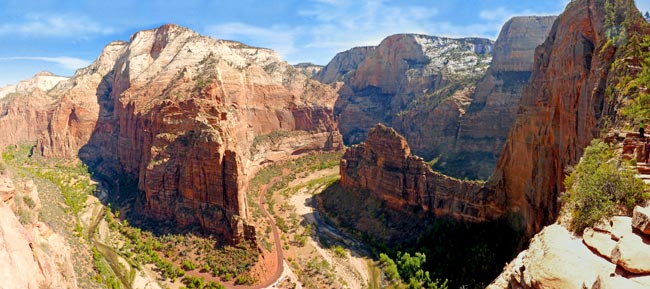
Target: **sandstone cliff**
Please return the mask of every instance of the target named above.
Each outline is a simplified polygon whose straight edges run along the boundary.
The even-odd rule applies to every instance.
[[[234,239],[242,238],[245,230],[242,221],[248,218],[244,195],[248,180],[261,164],[316,150],[341,148],[342,142],[332,115],[333,105],[338,96],[335,89],[312,80],[282,60],[271,50],[246,46],[240,43],[212,39],[175,25],[165,25],[157,29],[138,32],[128,42],[115,42],[108,45],[92,65],[78,71],[73,78],[57,86],[50,94],[58,100],[50,111],[48,131],[38,138],[37,151],[47,157],[67,157],[78,156],[101,175],[117,181],[116,186],[124,185],[126,180],[134,180],[146,196],[146,215],[155,219],[175,221],[180,225],[200,224],[204,228]]]
[[[324,67],[320,65],[318,65],[311,63],[298,63],[300,64],[293,65],[296,69],[306,75],[307,77],[312,78],[316,77]]]
[[[30,79],[21,81],[15,85],[11,85],[4,87],[0,88],[0,99],[1,99],[13,94],[28,94],[32,92],[37,89],[46,92],[56,86],[60,82],[68,79],[67,77],[57,76],[49,72],[44,71],[38,73]]]
[[[21,81],[16,85],[0,89],[0,131],[2,131],[2,138],[0,138],[0,148],[3,148],[10,144],[15,144],[34,140],[47,129],[48,123],[47,112],[50,104],[54,103],[54,99],[47,95],[47,92],[59,83],[68,79],[46,72],[37,73],[32,79]]]
[[[459,177],[474,179],[487,179],[493,171],[517,112],[518,105],[524,87],[528,82],[533,66],[535,48],[544,42],[556,17],[552,16],[542,17],[532,16],[528,17],[514,17],[505,23],[495,43],[492,61],[484,78],[477,83],[475,92],[470,96],[471,102],[467,111],[460,119],[457,134],[451,151],[444,153],[434,168],[444,173]]]
[[[412,155],[410,148],[405,139],[394,130],[383,125],[379,124],[369,132],[365,142],[351,147],[346,150],[340,165],[341,185],[347,188],[358,188],[368,190],[377,197],[387,201],[388,206],[398,210],[416,207],[439,216],[451,216],[457,219],[475,222],[492,218],[500,212],[489,203],[483,201],[487,199],[484,191],[480,191],[481,184],[477,182],[466,182],[446,176],[431,170],[430,166],[422,158]]]
[[[319,81],[325,83],[333,83],[339,81],[345,81],[350,75],[354,73],[361,63],[370,55],[375,51],[377,47],[371,46],[366,47],[356,47],[346,51],[338,53],[317,75],[315,78]]]
[[[369,129],[381,122],[393,127],[407,138],[413,150],[426,159],[431,159],[452,148],[457,129],[459,118],[469,104],[473,88],[469,84],[484,76],[490,60],[494,42],[486,39],[471,38],[455,39],[418,35],[399,34],[388,37],[379,46],[356,48],[339,54],[322,70],[316,79],[328,83],[342,80],[345,84],[339,91],[340,97],[335,106],[335,112],[343,138],[347,144],[354,144],[363,141]]]
[[[0,233],[0,262],[3,266],[0,266],[0,288],[78,288],[74,270],[72,266],[70,249],[62,236],[55,233],[44,223],[38,221],[38,214],[29,210],[33,209],[37,210],[40,205],[37,192],[33,183],[28,183],[23,189],[29,193],[28,197],[33,201],[34,207],[29,209],[23,204],[19,205],[15,201],[16,189],[9,175],[0,169]],[[20,220],[16,212],[21,212]]]
[[[641,18],[632,1],[588,0],[571,1],[563,13],[555,22],[548,38],[536,51],[534,67],[529,85],[524,91],[515,123],[510,133],[495,172],[486,186],[509,212],[519,216],[528,236],[540,231],[543,226],[554,222],[558,214],[559,206],[558,197],[563,188],[564,172],[567,167],[576,164],[591,139],[598,136],[605,123],[613,121],[621,101],[618,97],[606,97],[606,87],[614,87],[621,75],[634,75],[635,58],[626,58],[625,39],[639,38],[643,33],[649,33],[647,25]],[[607,31],[613,28],[605,26],[605,1],[609,1],[613,6],[615,18],[610,21],[614,27],[630,27],[623,34],[622,42],[609,38]],[[626,64],[615,66],[611,64],[618,59]]]

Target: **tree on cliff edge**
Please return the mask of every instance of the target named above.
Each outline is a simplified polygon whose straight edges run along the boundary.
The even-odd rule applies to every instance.
[[[644,13],[644,19],[645,17],[646,21],[650,22],[650,12],[646,11],[645,15]]]

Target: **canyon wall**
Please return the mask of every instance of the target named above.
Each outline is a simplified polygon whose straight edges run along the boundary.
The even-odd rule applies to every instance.
[[[639,60],[629,56],[631,51],[639,49],[638,45],[628,41],[649,32],[646,24],[631,1],[591,0],[580,0],[569,3],[565,11],[556,21],[546,41],[536,50],[534,67],[529,86],[525,88],[515,123],[511,131],[494,173],[485,187],[495,194],[511,214],[519,216],[521,225],[528,236],[540,231],[542,227],[555,221],[560,207],[559,196],[564,189],[563,184],[566,169],[576,164],[591,140],[599,135],[602,128],[608,123],[615,123],[617,111],[623,101],[623,95],[606,95],[607,88],[613,88],[623,75],[634,76]],[[613,38],[609,30],[627,28]],[[613,7],[611,11],[605,11],[606,1]],[[613,19],[606,20],[607,14],[614,15]],[[616,60],[621,65],[612,65]]]
[[[310,79],[302,72],[283,61],[271,50],[252,47],[240,43],[212,39],[175,25],[165,25],[157,29],[138,32],[127,42],[114,42],[108,45],[94,63],[76,73],[74,77],[58,86],[49,93],[56,101],[50,109],[48,130],[38,138],[36,151],[47,157],[79,157],[100,175],[113,180],[118,188],[134,180],[146,199],[145,215],[158,221],[174,221],[181,226],[197,224],[210,231],[222,234],[234,242],[249,237],[242,234],[248,231],[243,224],[248,216],[245,194],[248,180],[262,164],[287,158],[310,151],[342,149],[342,141],[332,114],[334,103],[338,96],[335,89]]]
[[[47,113],[49,106],[54,102],[53,98],[47,95],[47,92],[59,83],[69,78],[57,76],[47,72],[40,72],[30,79],[20,82],[16,85],[0,88],[0,130],[2,133],[2,138],[0,138],[0,149],[4,149],[7,145],[33,141],[48,128],[48,118]]]

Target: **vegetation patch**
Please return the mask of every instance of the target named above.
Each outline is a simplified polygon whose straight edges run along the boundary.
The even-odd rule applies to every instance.
[[[644,183],[635,176],[636,171],[623,161],[613,148],[600,140],[593,140],[590,146],[586,148],[584,155],[579,163],[565,179],[564,184],[568,191],[562,196],[567,208],[571,213],[572,218],[570,224],[573,231],[580,233],[586,228],[594,225],[604,219],[616,214],[631,215],[634,206],[644,203],[650,197],[644,191]]]

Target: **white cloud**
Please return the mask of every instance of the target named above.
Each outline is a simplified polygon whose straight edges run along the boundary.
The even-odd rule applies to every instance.
[[[25,17],[24,21],[11,23],[0,23],[0,35],[17,35],[47,37],[81,37],[89,35],[98,34],[108,35],[114,32],[113,28],[103,26],[98,23],[83,16],[69,14],[59,15],[48,15],[32,14]]]
[[[217,38],[229,40],[236,39],[242,39],[245,44],[270,48],[274,50],[284,57],[296,51],[295,43],[296,31],[286,26],[273,26],[268,28],[255,26],[243,23],[235,22],[209,26],[205,30],[206,34]]]
[[[308,48],[333,48],[339,51],[345,50],[354,46],[377,45],[381,40],[389,35],[399,33],[426,33],[432,25],[431,19],[438,14],[438,10],[432,7],[416,6],[394,6],[379,0],[369,0],[361,2],[348,2],[357,5],[350,9],[341,9],[336,5],[317,5],[327,2],[340,2],[335,0],[312,0],[318,3],[309,8],[298,11],[301,16],[311,18],[316,22],[315,26],[306,29],[306,33],[310,34],[311,41],[304,46]]]
[[[81,59],[72,57],[49,57],[27,56],[20,56],[16,57],[0,57],[0,61],[26,60],[29,61],[41,61],[55,63],[59,65],[64,68],[74,70],[84,67],[88,66],[91,62],[86,60]]]

